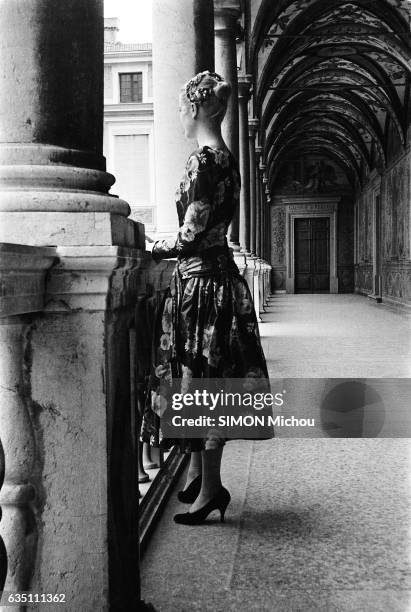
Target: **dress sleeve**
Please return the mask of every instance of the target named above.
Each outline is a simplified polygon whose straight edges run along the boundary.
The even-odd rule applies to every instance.
[[[190,157],[187,163],[184,179],[181,188],[182,194],[186,193],[188,204],[183,222],[179,229],[175,240],[159,240],[154,243],[152,251],[153,258],[158,261],[164,258],[176,257],[180,254],[190,254],[195,253],[197,245],[207,227],[211,212],[211,199],[213,191],[213,159],[205,152],[195,152]]]

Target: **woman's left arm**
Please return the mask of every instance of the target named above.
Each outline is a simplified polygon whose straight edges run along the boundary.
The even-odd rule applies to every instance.
[[[186,169],[186,181],[184,189],[187,193],[188,204],[182,225],[179,229],[176,239],[172,240],[158,240],[153,244],[152,255],[155,260],[174,257],[183,254],[194,253],[198,243],[207,227],[211,212],[212,182],[212,161],[205,152],[203,153],[195,153],[189,158]]]

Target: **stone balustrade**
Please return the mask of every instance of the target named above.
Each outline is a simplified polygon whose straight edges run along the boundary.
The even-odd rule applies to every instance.
[[[139,350],[138,337],[131,342],[137,296],[161,294],[169,284],[174,262],[170,260],[155,264],[139,243],[136,248],[109,246],[60,247],[54,248],[0,244],[1,297],[0,339],[1,351],[0,474],[4,474],[0,497],[1,510],[0,587],[12,591],[66,593],[67,610],[108,610],[109,601],[121,605],[137,605],[140,599],[138,577],[138,491],[136,456],[135,406],[131,399],[131,350]]]
[[[34,485],[37,444],[31,414],[29,370],[31,362],[30,338],[33,316],[44,308],[46,275],[55,260],[56,254],[54,248],[41,248],[11,244],[0,244],[0,433],[0,472],[2,476],[0,495],[1,514],[0,533],[2,544],[0,551],[0,590],[19,592],[27,590],[36,555],[38,531],[33,503],[37,493]]]

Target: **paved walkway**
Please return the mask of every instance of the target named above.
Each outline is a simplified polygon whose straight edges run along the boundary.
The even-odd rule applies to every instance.
[[[271,298],[267,311],[262,316],[261,334],[271,377],[411,377],[411,316],[397,311],[359,295],[300,294],[296,295],[281,294]]]
[[[223,525],[217,522],[217,513],[211,515],[208,524],[192,527],[175,525],[171,517],[184,509],[173,494],[142,561],[142,596],[154,604],[158,612],[384,612],[408,612],[411,608],[409,507],[410,444],[407,438],[334,439],[322,431],[320,437],[288,437],[277,430],[277,438],[269,441],[233,441],[226,444],[223,463],[223,481],[233,496]],[[263,317],[261,328],[272,377],[339,377],[404,376],[407,370],[404,361],[409,353],[409,329],[403,316],[393,313],[357,296],[278,296]]]

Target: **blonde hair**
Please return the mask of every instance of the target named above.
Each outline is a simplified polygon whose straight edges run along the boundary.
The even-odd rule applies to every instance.
[[[227,109],[227,104],[231,91],[231,86],[220,75],[211,72],[207,70],[199,73],[189,80],[182,88],[182,93],[187,104],[192,103],[203,107],[208,118],[216,119],[222,121]]]

